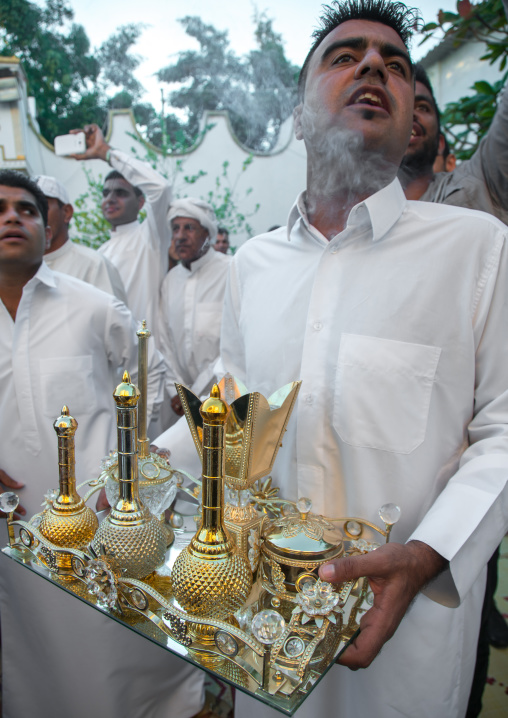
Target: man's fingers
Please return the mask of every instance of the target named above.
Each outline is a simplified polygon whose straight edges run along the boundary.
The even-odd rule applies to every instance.
[[[25,484],[17,481],[11,477],[4,471],[0,469],[0,483],[9,488],[19,489],[24,488]]]
[[[330,583],[341,583],[346,581],[355,580],[370,574],[375,566],[376,562],[372,562],[371,558],[374,554],[364,554],[366,555],[350,556],[334,560],[320,567],[319,571],[319,575],[321,579]]]

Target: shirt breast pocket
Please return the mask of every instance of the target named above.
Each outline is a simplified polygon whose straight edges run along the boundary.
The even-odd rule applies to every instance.
[[[195,318],[195,332],[198,337],[218,338],[220,336],[223,302],[202,302],[197,304]]]
[[[404,454],[410,454],[424,441],[426,431],[431,395],[441,350],[437,347],[344,333],[341,338],[336,376],[333,417],[334,427],[343,441],[355,447],[369,448]]]
[[[95,410],[96,400],[96,393],[93,375],[93,360],[91,355],[85,356],[60,357],[40,359],[41,390],[42,410],[45,416],[53,420],[60,416],[63,405],[68,405],[70,414],[79,421],[80,415],[89,415]]]

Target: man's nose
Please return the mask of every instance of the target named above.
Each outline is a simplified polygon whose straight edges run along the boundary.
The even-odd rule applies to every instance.
[[[4,222],[13,223],[21,223],[21,215],[13,205],[8,205],[2,213],[3,217],[2,217]]]
[[[377,49],[371,49],[366,52],[364,56],[357,66],[355,76],[358,79],[368,76],[372,76],[381,79],[385,83],[388,77],[388,72],[383,58]]]

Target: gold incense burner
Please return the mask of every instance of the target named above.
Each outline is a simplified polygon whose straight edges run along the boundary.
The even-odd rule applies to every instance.
[[[224,454],[225,428],[230,408],[221,398],[218,387],[214,384],[210,397],[200,407],[203,440],[202,449],[202,514],[200,526],[189,544],[179,555],[172,569],[172,585],[174,594],[180,605],[189,613],[203,619],[226,619],[244,604],[250,592],[252,584],[252,574],[246,557],[242,555],[225,528],[223,519],[225,458]],[[206,641],[206,631],[202,631],[202,639]]]
[[[133,578],[142,578],[147,576],[163,563],[167,542],[167,535],[161,523],[149,511],[140,500],[138,486],[137,447],[137,404],[140,394],[138,388],[130,382],[130,375],[125,371],[122,383],[117,387],[113,395],[117,406],[119,487],[120,496],[110,513],[101,523],[92,544],[96,554],[103,553],[110,556],[112,564],[117,571]]]
[[[56,546],[84,549],[93,538],[98,528],[98,521],[94,511],[87,506],[76,490],[75,465],[75,435],[78,425],[77,421],[70,415],[68,407],[64,405],[61,416],[57,418],[53,425],[58,438],[59,480],[59,493],[44,512],[39,527],[41,534]],[[62,553],[57,555],[62,569],[70,569],[68,555]]]
[[[279,449],[301,385],[300,381],[290,383],[278,390],[267,399],[258,392],[248,393],[243,384],[227,373],[218,384],[220,396],[231,407],[225,426],[225,459],[224,480],[227,491],[227,500],[224,513],[225,526],[233,537],[241,553],[247,556],[253,543],[259,543],[259,529],[262,516],[255,508],[252,493],[255,482],[261,479],[271,471]],[[186,387],[176,383],[177,388],[198,454],[203,460],[203,422],[200,412],[201,401]],[[251,562],[252,571],[256,569],[257,563]]]

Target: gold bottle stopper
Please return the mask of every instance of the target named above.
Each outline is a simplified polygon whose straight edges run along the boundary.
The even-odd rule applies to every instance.
[[[92,509],[86,506],[76,490],[75,465],[75,435],[78,424],[76,420],[70,416],[68,406],[63,406],[62,415],[56,419],[53,425],[58,438],[59,484],[59,491],[58,495],[49,508],[44,512],[39,528],[40,532],[55,545],[75,549],[84,549],[93,538],[98,526],[98,520]],[[57,558],[60,568],[70,568],[70,557],[63,554],[58,554]]]
[[[202,513],[200,525],[189,545],[179,555],[172,569],[172,582],[174,595],[182,607],[192,615],[214,619],[226,619],[245,603],[252,585],[252,572],[246,558],[240,554],[234,542],[224,526],[223,513],[224,501],[225,445],[225,426],[230,410],[229,406],[221,399],[218,387],[214,384],[210,397],[201,405],[200,412],[203,422],[202,466],[203,470],[202,491]]]
[[[109,514],[101,523],[93,541],[94,550],[98,553],[103,549],[108,556],[115,570],[130,578],[145,578],[163,563],[166,549],[166,534],[161,524],[143,504],[139,496],[138,476],[137,407],[140,393],[137,387],[131,383],[129,374],[125,371],[122,383],[118,385],[113,395],[117,406],[118,463],[119,481],[119,498]]]

